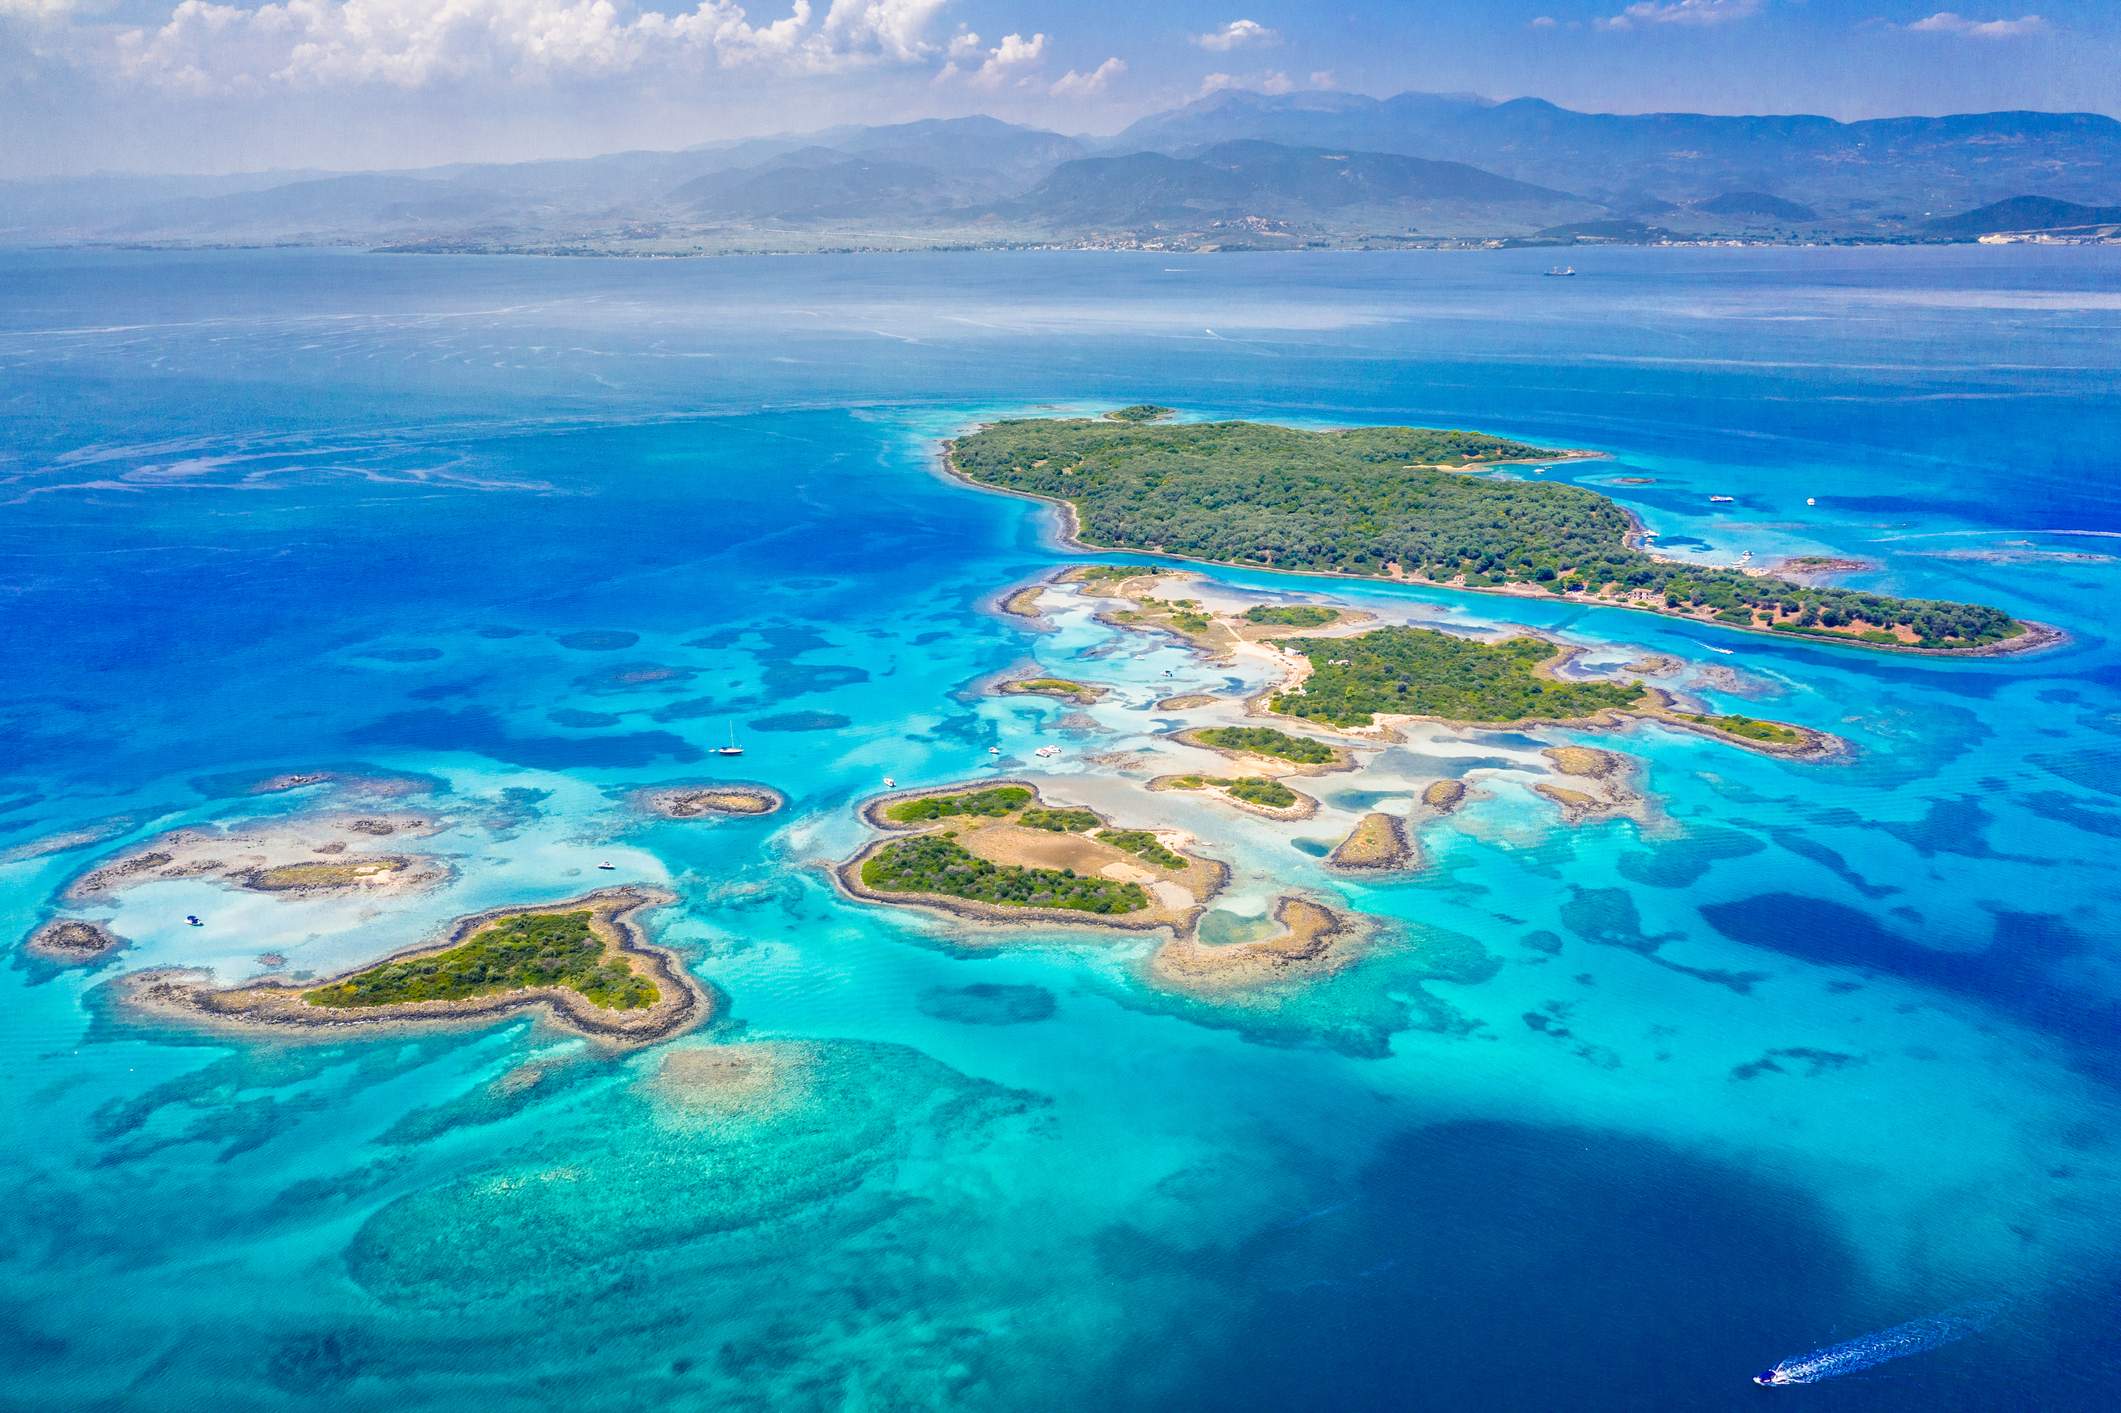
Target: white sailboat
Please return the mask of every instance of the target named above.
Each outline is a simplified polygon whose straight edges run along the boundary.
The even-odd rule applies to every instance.
[[[714,754],[725,757],[741,756],[744,752],[744,748],[736,744],[734,739],[733,722],[729,727],[729,734],[728,743],[722,747],[714,748]]]

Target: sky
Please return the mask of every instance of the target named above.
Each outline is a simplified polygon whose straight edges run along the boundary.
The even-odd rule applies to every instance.
[[[1104,133],[1228,86],[1275,92],[1326,89],[1383,96],[1409,89],[1539,98],[1590,111],[1807,112],[1843,118],[2027,108],[2121,113],[2121,0],[1949,0],[1773,0],[1211,0],[292,0],[0,0],[0,176],[389,168],[678,147],[739,136],[980,112],[1075,133]]]

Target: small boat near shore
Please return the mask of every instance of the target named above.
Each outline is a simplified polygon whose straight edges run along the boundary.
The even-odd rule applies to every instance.
[[[1545,277],[1558,278],[1565,278],[1574,277],[1578,274],[1573,265],[1551,267],[1544,273]]]
[[[713,748],[713,754],[723,757],[736,757],[744,754],[744,748],[735,743],[732,724],[729,728],[728,742],[725,746]]]

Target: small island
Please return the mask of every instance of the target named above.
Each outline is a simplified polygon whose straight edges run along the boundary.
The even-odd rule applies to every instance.
[[[1280,646],[1300,661],[1284,683],[1254,704],[1267,711],[1348,731],[1369,731],[1390,737],[1392,720],[1433,720],[1459,724],[1528,726],[1562,724],[1616,727],[1654,721],[1763,754],[1813,761],[1840,754],[1847,748],[1837,737],[1807,727],[1737,715],[1686,711],[1671,693],[1634,680],[1623,682],[1562,676],[1578,654],[1573,649],[1527,634],[1493,643],[1429,629],[1389,625],[1352,636],[1290,639]]]
[[[1404,869],[1413,860],[1415,849],[1404,820],[1398,816],[1381,812],[1372,812],[1363,816],[1327,858],[1329,866],[1346,871],[1386,872]]]
[[[882,836],[833,872],[839,887],[851,897],[877,904],[913,907],[981,925],[966,938],[970,945],[995,945],[1017,927],[1060,925],[1102,931],[1167,933],[1144,964],[1149,980],[1168,989],[1202,993],[1233,992],[1336,970],[1350,960],[1365,931],[1325,905],[1292,895],[1277,899],[1272,916],[1283,931],[1275,937],[1239,943],[1205,943],[1198,934],[1199,923],[1230,874],[1225,864],[1198,856],[1170,831],[1117,825],[1087,807],[1048,801],[1028,782],[1007,780],[902,793],[869,801],[860,816]]]
[[[623,1049],[659,1041],[696,1026],[713,1012],[713,1000],[671,951],[648,941],[635,919],[639,913],[673,900],[670,894],[646,889],[620,887],[553,904],[510,907],[460,919],[441,940],[306,987],[273,978],[221,989],[196,972],[159,971],[127,979],[123,993],[130,1004],[154,1014],[242,1028],[276,1028],[285,1033],[334,1034],[357,1028],[488,1021],[535,1009],[568,1030]]]
[[[1185,854],[1152,830],[1116,826],[1089,808],[1048,803],[1028,782],[1005,781],[973,787],[958,786],[885,797],[864,807],[863,818],[888,834],[835,871],[841,887],[852,896],[875,902],[916,905],[981,921],[1045,920],[1126,928],[1187,930],[1228,874],[1223,864]]]
[[[1577,782],[1569,787],[1541,781],[1534,785],[1534,791],[1560,807],[1565,823],[1576,824],[1610,816],[1624,816],[1643,823],[1647,816],[1647,802],[1630,784],[1631,768],[1628,759],[1616,753],[1582,746],[1570,745],[1548,748],[1541,753],[1558,773]]]
[[[102,960],[130,945],[127,940],[118,936],[102,924],[88,920],[60,918],[47,921],[31,932],[24,943],[25,952],[31,957],[55,966],[68,967],[88,965]]]
[[[1900,651],[1975,654],[2028,650],[2060,640],[2054,630],[2018,621],[1995,607],[1852,591],[1739,568],[1716,569],[1651,554],[1641,525],[1617,502],[1579,485],[1468,473],[1514,463],[1588,456],[1475,432],[1411,427],[1366,427],[1316,431],[1249,422],[1145,423],[1099,418],[1019,418],[990,423],[945,444],[945,465],[969,484],[1063,506],[1068,543],[1244,567],[1425,582],[1456,589],[1553,596],[1663,614],[1726,627]]]
[[[1030,695],[1050,697],[1080,705],[1091,705],[1105,695],[1106,688],[1052,676],[1006,680],[994,688],[1000,695]]]
[[[1196,774],[1160,776],[1149,781],[1150,791],[1176,790],[1204,791],[1249,812],[1279,820],[1298,820],[1310,818],[1317,813],[1318,802],[1272,777],[1256,776],[1231,778]]]
[[[1456,809],[1465,801],[1468,792],[1465,783],[1461,779],[1450,778],[1431,781],[1422,790],[1421,801],[1424,806],[1438,815],[1448,814]]]
[[[1201,747],[1235,760],[1264,759],[1286,765],[1292,774],[1323,774],[1352,768],[1352,753],[1347,748],[1265,726],[1198,727],[1178,733],[1175,739],[1185,744]]]
[[[1135,404],[1110,411],[1104,414],[1107,420],[1123,423],[1140,424],[1167,421],[1176,415],[1175,409],[1155,404]]]
[[[1572,681],[1556,675],[1571,654],[1558,644],[1526,634],[1495,643],[1430,629],[1393,626],[1349,637],[1291,639],[1282,645],[1306,663],[1268,702],[1271,711],[1342,728],[1370,727],[1378,716],[1424,718],[1475,724],[1524,724],[1603,718],[1635,706],[1646,697],[1641,682]]]
[[[713,784],[709,785],[666,787],[638,792],[635,797],[639,807],[662,818],[679,821],[731,816],[754,817],[772,814],[785,807],[786,797],[780,791],[764,785],[744,784]]]

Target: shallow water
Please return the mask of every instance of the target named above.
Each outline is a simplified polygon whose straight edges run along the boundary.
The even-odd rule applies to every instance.
[[[1796,1396],[1848,1409],[2110,1406],[2121,1184],[2113,864],[2121,857],[2121,660],[2108,634],[2121,600],[2121,261],[2112,252],[2011,250],[1609,252],[1563,283],[1526,254],[1187,258],[1002,255],[660,263],[243,253],[0,255],[0,909],[18,937],[91,862],[178,824],[334,805],[331,788],[248,798],[248,783],[290,769],[413,777],[457,880],[387,907],[157,882],[90,910],[135,945],[95,972],[5,968],[0,1357],[10,1398],[56,1406],[443,1408],[1051,1406],[1725,1407],[1778,1357],[1979,1298],[2010,1302],[1985,1335]],[[876,790],[1005,769],[1098,803],[1087,754],[1171,751],[1161,697],[1239,685],[1166,643],[1116,634],[1059,597],[1047,632],[987,611],[996,592],[1060,563],[1040,510],[936,477],[935,440],[985,414],[1142,401],[1209,415],[1466,425],[1614,454],[1553,471],[1617,496],[1688,554],[1844,553],[1876,564],[1859,583],[1996,602],[2072,633],[2068,647],[2022,659],[1945,663],[1734,635],[1614,610],[1378,585],[1329,588],[1382,614],[1468,628],[1521,624],[1586,645],[1597,663],[1670,652],[1715,703],[1833,730],[1858,748],[1845,763],[1790,765],[1671,732],[1418,732],[1310,822],[1284,825],[1157,796],[1236,868],[1217,935],[1236,939],[1292,883],[1388,922],[1363,962],[1316,985],[1212,1003],[1150,988],[1140,941],[1046,937],[997,952],[937,922],[844,903],[817,866],[859,846],[852,805]],[[682,899],[653,925],[729,1003],[712,1031],[615,1062],[523,1021],[471,1032],[294,1046],[202,1040],[112,1012],[109,979],[152,964],[327,972],[389,952],[463,912],[629,880],[669,884]],[[1466,775],[1477,797],[1419,834],[1429,867],[1398,882],[1330,877],[1317,852],[1397,782]],[[1542,747],[1575,739],[1638,756],[1653,818],[1567,827],[1535,793]],[[762,780],[791,799],[772,819],[649,823],[627,801],[642,785]],[[720,1046],[785,1057],[749,1104],[703,1111],[662,1069],[666,1053]],[[1114,688],[1095,708],[976,694],[980,679],[1025,663]],[[1288,576],[1216,571],[1232,593],[1316,588]]]

